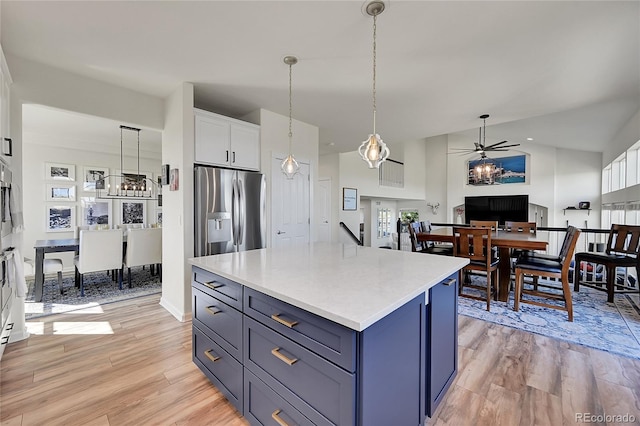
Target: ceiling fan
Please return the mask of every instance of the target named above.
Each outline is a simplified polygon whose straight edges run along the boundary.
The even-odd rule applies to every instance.
[[[508,151],[508,148],[516,147],[520,145],[519,143],[504,145],[509,142],[505,140],[486,146],[486,119],[489,118],[489,114],[484,114],[478,117],[483,120],[483,126],[479,130],[479,135],[478,142],[474,142],[475,148],[472,149],[468,148],[453,148],[457,153],[462,154],[476,153],[480,154],[481,158],[486,158],[486,153],[491,152]]]

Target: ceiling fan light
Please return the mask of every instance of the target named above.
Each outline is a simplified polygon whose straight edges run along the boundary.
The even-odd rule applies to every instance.
[[[299,172],[300,167],[298,163],[290,153],[285,160],[281,163],[281,168],[287,179],[293,179],[295,175]]]
[[[367,140],[363,141],[358,151],[363,160],[367,162],[369,168],[378,168],[380,164],[388,158],[390,152],[389,149],[378,134],[370,134]]]

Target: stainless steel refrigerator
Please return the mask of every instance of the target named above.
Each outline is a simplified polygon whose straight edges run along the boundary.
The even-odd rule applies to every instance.
[[[264,248],[266,244],[266,179],[261,173],[226,169],[204,166],[194,166],[195,176],[194,182],[195,238],[194,256],[201,256]]]

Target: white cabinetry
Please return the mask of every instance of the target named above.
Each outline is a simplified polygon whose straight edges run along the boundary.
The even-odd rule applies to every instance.
[[[12,81],[9,72],[4,55],[0,46],[0,153],[4,159],[5,158],[12,155],[12,148],[11,144],[9,112],[10,104],[10,86]]]
[[[194,161],[199,164],[220,166],[248,170],[260,170],[260,126],[194,108],[195,122],[195,152]]]

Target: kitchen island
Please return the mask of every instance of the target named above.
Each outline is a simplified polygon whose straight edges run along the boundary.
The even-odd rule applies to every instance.
[[[290,249],[264,249],[189,259],[193,269],[193,358],[195,363],[251,423],[342,425],[421,425],[445,394],[457,371],[457,272],[469,261],[465,259],[328,243],[313,243]]]

